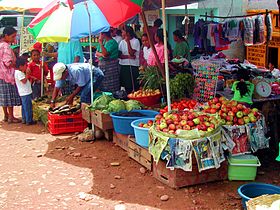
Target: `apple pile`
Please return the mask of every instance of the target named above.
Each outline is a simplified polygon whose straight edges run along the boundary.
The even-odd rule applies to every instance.
[[[184,109],[190,110],[194,109],[197,104],[197,101],[196,100],[192,100],[182,99],[181,101],[172,103],[171,106],[171,110],[175,110],[180,111],[186,110]],[[166,106],[166,107],[160,110],[161,115],[162,114],[166,112],[168,112],[168,106]]]
[[[138,124],[138,127],[146,128],[150,128],[153,124],[153,120],[148,120],[147,123],[144,123],[142,122]]]
[[[139,90],[135,92],[129,94],[128,96],[130,99],[130,97],[132,98],[152,96],[158,95],[160,94],[160,90],[158,89],[155,90],[151,89],[146,89],[144,90]]]
[[[219,125],[219,121],[213,116],[210,116],[206,114],[199,114],[196,112],[184,111],[180,111],[182,112],[170,113],[164,112],[166,113],[156,115],[155,120],[155,127],[157,131],[161,131],[170,134],[177,134],[179,129],[180,130],[190,130],[197,129],[203,133],[207,132],[211,132],[216,129]]]
[[[230,101],[224,98],[225,97],[221,97],[219,98],[215,98],[209,101],[208,105],[204,106],[204,112],[213,114],[218,113],[221,119],[221,124],[224,125],[242,125],[250,123],[255,123],[260,117],[261,116],[259,112],[256,108],[251,109],[236,101]]]

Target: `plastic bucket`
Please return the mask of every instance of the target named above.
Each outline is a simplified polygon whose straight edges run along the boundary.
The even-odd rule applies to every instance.
[[[142,118],[144,119],[139,119],[132,122],[131,125],[134,129],[135,139],[137,144],[143,147],[148,148],[149,144],[149,128],[138,127],[139,123],[146,123],[150,120],[154,121],[154,118]]]
[[[242,204],[245,210],[246,208],[246,202],[251,199],[262,195],[269,194],[280,194],[280,187],[274,185],[262,183],[248,183],[250,184],[245,184],[239,187],[238,189],[238,193],[242,198]]]
[[[114,128],[115,132],[126,135],[134,135],[134,129],[131,125],[131,124],[134,120],[146,118],[153,118],[158,114],[159,114],[158,112],[151,110],[133,110],[130,112],[137,112],[142,114],[145,116],[137,117],[129,117],[119,116],[115,115],[118,113],[129,112],[127,111],[115,112],[110,114],[110,115],[112,118]]]

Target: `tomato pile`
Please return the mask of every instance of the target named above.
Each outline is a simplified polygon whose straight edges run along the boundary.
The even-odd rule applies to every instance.
[[[184,109],[190,110],[194,109],[197,104],[197,101],[195,100],[190,100],[184,99],[178,102],[175,102],[171,104],[171,109],[174,110],[181,111],[186,110]],[[166,107],[160,110],[161,115],[162,114],[168,112],[168,106],[166,106]]]

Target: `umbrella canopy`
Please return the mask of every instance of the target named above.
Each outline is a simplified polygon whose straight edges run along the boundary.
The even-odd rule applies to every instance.
[[[0,1],[0,11],[14,11],[21,12],[28,11],[33,13],[37,13],[38,12],[43,8],[49,4],[52,0],[4,0]]]
[[[71,39],[76,39],[87,36],[90,34],[94,35],[109,30],[110,26],[114,27],[118,26],[141,11],[141,7],[143,0],[111,0],[108,2],[104,3],[104,0],[69,0],[66,2],[55,0],[39,12],[39,13],[31,22],[28,27],[29,32],[40,42],[67,42]],[[90,19],[91,25],[89,30],[89,20],[87,11],[87,7],[90,14]]]

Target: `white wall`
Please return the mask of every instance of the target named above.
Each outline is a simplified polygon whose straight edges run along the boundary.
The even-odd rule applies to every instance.
[[[278,10],[277,0],[206,0],[198,3],[198,8],[218,8],[220,17],[221,16],[225,16],[240,15],[246,14],[246,11],[252,9],[271,9]]]

